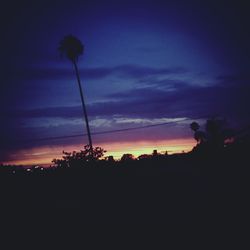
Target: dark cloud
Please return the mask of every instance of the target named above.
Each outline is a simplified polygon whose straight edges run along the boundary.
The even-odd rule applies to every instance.
[[[114,103],[96,104],[92,105],[91,109],[93,113],[104,114],[102,113],[111,114],[119,114],[153,118],[154,117],[188,117],[193,118],[215,116],[215,115],[224,116],[233,119],[243,119],[244,117],[248,117],[246,107],[248,107],[250,102],[248,95],[250,88],[249,86],[244,86],[240,85],[228,87],[215,85],[215,86],[206,87],[192,86],[194,87],[187,86],[171,91],[158,90],[150,87],[138,89],[132,91],[114,94],[110,95],[111,98],[117,99],[120,101]]]
[[[249,72],[240,72],[242,73],[233,74],[221,75],[217,77],[218,83],[224,86],[232,85],[235,86],[241,86],[246,85],[250,86],[250,76]]]
[[[144,77],[148,77],[154,75],[159,75],[180,74],[188,72],[188,70],[182,67],[160,68],[145,67],[136,65],[121,65],[119,66],[107,68],[109,67],[105,67],[81,69],[79,70],[81,75],[84,79],[99,79],[104,78],[108,76],[115,75],[119,77],[133,78],[136,79]],[[35,67],[37,68],[21,69],[14,69],[14,72],[11,68],[8,73],[12,78],[20,80],[59,80],[63,79],[65,80],[74,78],[73,66],[71,70],[70,67],[66,68],[41,68]]]
[[[50,107],[34,109],[24,110],[16,110],[18,109],[12,110],[5,110],[4,112],[0,112],[1,116],[6,119],[11,118],[11,117],[17,119],[38,118],[48,117],[51,118],[55,118],[55,119],[59,117],[62,118],[77,118],[81,116],[82,114],[81,106],[77,106],[67,107],[62,106],[58,107]]]
[[[41,80],[60,80],[65,79],[63,80],[71,79],[75,77],[75,75],[73,67],[72,68],[68,67],[69,68],[40,68],[20,69],[16,70],[13,72],[8,72],[13,75],[12,77],[21,80],[19,79],[26,80],[34,80],[32,81]],[[93,68],[91,69],[82,69],[81,68],[80,73],[84,78],[85,79],[96,79],[103,78],[113,73],[113,69],[105,68]]]
[[[217,86],[202,87],[198,86],[191,86],[187,84],[181,88],[177,88],[170,91],[157,89],[153,87],[139,88],[133,90],[112,94],[108,96],[109,101],[94,103],[88,106],[89,115],[93,117],[98,116],[103,116],[122,115],[134,117],[152,118],[169,117],[188,117],[193,118],[202,117],[206,117],[214,115],[242,117],[246,115],[246,107],[249,106],[249,101],[248,94],[250,90],[249,86],[242,85],[230,86],[226,87],[221,85]],[[9,111],[1,114],[4,118],[13,117],[22,119],[29,118],[40,118],[44,117],[55,118],[59,117],[68,119],[81,117],[82,113],[81,106],[75,106],[67,107],[61,106],[59,107],[50,107],[37,109]]]
[[[160,68],[144,67],[136,65],[122,65],[114,68],[114,71],[117,73],[127,77],[136,78],[146,77],[154,75],[161,75],[178,74],[187,73],[188,71],[186,68],[182,67],[176,67],[164,68]]]
[[[198,117],[202,115],[206,115],[209,109],[208,105],[210,106],[209,98],[210,94],[213,90],[197,88],[192,89],[188,88],[171,92],[167,91],[159,90],[152,88],[144,88],[131,91],[125,93],[121,93],[113,94],[111,97],[120,101],[101,103],[97,103],[90,106],[90,113],[97,115],[105,114],[108,115],[117,114],[135,117],[151,118],[170,117]],[[200,108],[202,104],[204,108]]]
[[[23,127],[25,119],[73,119],[82,117],[81,106],[67,106],[71,99],[66,102],[65,93],[72,96],[67,87],[52,83],[48,80],[58,80],[62,82],[69,79],[76,79],[72,68],[66,59],[60,62],[56,48],[59,40],[70,31],[82,39],[86,46],[87,57],[93,68],[80,68],[80,73],[83,80],[103,80],[107,81],[113,77],[127,80],[124,90],[134,84],[135,89],[106,96],[108,101],[95,103],[87,106],[91,120],[96,116],[110,117],[114,115],[147,118],[176,117],[188,117],[193,119],[215,115],[220,115],[233,120],[249,122],[248,110],[250,89],[249,64],[250,52],[249,13],[249,3],[242,1],[231,3],[227,1],[168,1],[155,0],[139,1],[135,0],[109,1],[66,1],[62,0],[59,5],[54,1],[16,1],[3,4],[1,16],[2,40],[3,44],[1,54],[2,61],[0,110],[1,150],[0,160],[10,153],[7,149],[32,147],[32,144],[24,144],[23,140],[42,137],[64,133],[69,134],[79,128],[72,125],[55,126],[50,129],[37,125],[37,127]],[[188,72],[187,66],[196,71],[196,64],[201,64],[201,69],[211,78],[221,70],[223,74],[216,79],[213,86],[207,87],[196,86],[191,82],[162,78],[171,78],[172,74],[177,77]],[[182,57],[176,57],[179,51],[175,49],[175,42],[180,45],[180,52],[190,51]],[[212,64],[218,66],[215,73],[209,62],[210,58],[204,54],[211,55]],[[160,58],[160,55],[168,55],[168,51],[173,53],[172,57]],[[168,43],[164,36],[171,38],[177,34],[176,38]],[[103,91],[99,87],[99,98],[103,99]],[[124,40],[119,34],[129,34]],[[196,62],[196,55],[204,53]],[[172,67],[159,67],[159,65],[171,65]],[[248,73],[230,74],[235,71]],[[181,67],[175,67],[177,59]],[[110,86],[105,93],[112,92]],[[146,63],[151,67],[139,66]],[[23,111],[22,106],[30,109]],[[49,107],[57,104],[59,107]],[[143,55],[148,55],[145,60]]]
[[[157,89],[154,87],[141,88],[109,95],[109,101],[94,103],[88,106],[88,112],[91,120],[97,117],[103,117],[106,119],[111,119],[115,116],[134,118],[145,118],[149,119],[167,117],[171,118],[178,117],[186,117],[194,120],[200,118],[208,118],[212,116],[221,116],[225,118],[230,122],[237,121],[238,125],[245,125],[250,122],[247,106],[248,108],[250,104],[249,94],[250,92],[250,86],[245,84],[239,85],[216,85],[208,87],[192,86],[188,83],[181,88],[171,91]],[[22,127],[22,121],[26,119],[41,119],[46,118],[56,122],[56,118],[69,119],[75,119],[82,118],[82,113],[81,106],[61,107],[50,107],[37,109],[21,110],[13,112],[9,111],[1,114],[5,121],[1,126],[1,131],[4,131],[1,141],[1,159],[8,159],[8,152],[12,152],[16,149],[21,149],[44,145],[67,145],[70,141],[40,141],[36,142],[36,139],[52,136],[58,136],[72,134],[76,134],[82,131],[82,125],[71,125],[63,124],[49,128],[41,126],[33,127]],[[112,136],[102,136],[105,140],[112,140]],[[126,137],[119,135],[119,139],[126,139]],[[116,128],[112,126],[112,129]]]

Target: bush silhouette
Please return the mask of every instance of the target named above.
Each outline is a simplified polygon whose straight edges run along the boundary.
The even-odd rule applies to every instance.
[[[71,152],[67,152],[63,151],[63,154],[62,159],[53,159],[52,162],[53,163],[57,166],[55,167],[72,167],[81,166],[85,164],[86,162],[95,161],[99,160],[103,156],[106,151],[102,148],[100,147],[96,147],[92,149],[91,149],[90,145],[85,145],[84,148],[84,150],[80,150],[79,152],[75,151]]]

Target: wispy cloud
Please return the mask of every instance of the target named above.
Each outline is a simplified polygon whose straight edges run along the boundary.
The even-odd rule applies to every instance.
[[[150,119],[166,117],[188,117],[192,118],[205,117],[212,115],[218,115],[222,114],[226,116],[230,114],[237,117],[246,115],[246,108],[249,103],[248,95],[250,86],[232,85],[227,87],[222,85],[206,87],[184,85],[180,88],[175,88],[170,91],[167,89],[157,89],[153,87],[143,87],[121,92],[114,93],[107,96],[106,101],[92,103],[88,105],[88,109],[90,117],[110,117],[115,115],[119,115],[131,117],[137,117],[145,119]],[[24,110],[5,110],[5,112],[1,112],[1,116],[5,119],[15,119],[38,118],[48,118],[55,119],[59,118],[68,119],[78,119],[82,117],[82,107],[78,106],[63,106]]]
[[[94,140],[98,142],[117,140],[127,140],[142,139],[146,137],[153,140],[159,138],[163,135],[167,137],[183,137],[187,136],[188,122],[200,118],[207,118],[214,115],[220,115],[226,118],[230,121],[231,117],[240,124],[241,121],[250,122],[247,108],[250,104],[249,99],[250,86],[245,84],[236,84],[237,79],[233,78],[234,84],[224,85],[225,76],[224,78],[219,78],[222,84],[214,85],[209,87],[191,86],[187,84],[183,84],[181,88],[176,88],[171,91],[167,89],[158,89],[154,87],[143,87],[108,95],[106,101],[93,103],[87,107],[89,112],[91,127],[92,131],[98,131],[130,127],[140,125],[158,123],[172,121],[174,125],[166,136],[160,127],[155,134],[142,133],[114,136],[104,135]],[[5,122],[0,124],[1,131],[8,131],[2,135],[1,144],[1,159],[8,158],[7,150],[19,148],[28,148],[35,145],[48,145],[47,142],[40,142],[24,143],[23,141],[31,139],[37,139],[43,137],[57,136],[82,133],[84,124],[81,106],[77,106],[63,106],[24,110],[9,110],[1,111],[1,116]],[[51,145],[75,143],[77,139],[69,141],[53,141],[48,143]],[[186,117],[188,120],[181,120]]]
[[[143,141],[154,141],[164,139],[174,139],[181,134],[176,129],[177,124],[180,124],[186,132],[188,131],[188,125],[182,123],[186,118],[170,118],[152,119],[154,120],[139,118],[141,117],[135,118],[113,115],[115,116],[103,117],[91,117],[90,125],[95,145],[106,143],[107,144],[115,142],[119,143],[124,141],[133,143],[133,142],[138,140]],[[87,144],[87,138],[82,136],[64,139],[64,136],[84,134],[85,126],[83,120],[76,120],[75,125],[72,121],[71,125],[67,123],[55,124],[53,125],[53,120],[52,118],[50,127],[39,126],[33,127],[15,128],[18,133],[6,135],[2,138],[4,143],[0,148],[1,161],[5,161],[16,158],[15,152],[19,150],[25,151],[36,147],[53,147],[57,146],[64,147],[68,145],[83,144]],[[162,123],[170,123],[164,126],[150,129],[150,127],[145,129],[133,131],[122,132],[113,134],[108,134],[95,135],[95,132],[119,130],[124,129],[154,124],[158,124]],[[51,140],[55,137],[61,137],[61,140]],[[168,133],[162,134],[168,126]],[[182,137],[187,137],[187,133],[182,134]],[[182,130],[180,126],[179,130]],[[149,133],[146,131],[152,131]]]
[[[143,125],[148,124],[146,125],[153,124],[168,123],[174,122],[174,123],[186,120],[186,118],[157,118],[153,119],[139,118],[119,117],[121,118],[114,118],[115,122],[118,124],[141,124]]]
[[[99,79],[104,78],[108,76],[115,76],[123,78],[134,78],[136,79],[144,77],[148,77],[154,75],[164,75],[179,74],[183,74],[188,72],[188,70],[182,67],[175,67],[161,68],[147,67],[136,65],[130,64],[132,65],[121,65],[113,67],[103,67],[79,69],[81,75],[86,79]],[[27,68],[19,69],[15,69],[14,72],[9,72],[12,77],[16,79],[31,80],[47,80],[70,79],[74,77],[73,71],[73,67],[61,68],[58,67],[50,68],[34,67],[34,68],[25,69]]]

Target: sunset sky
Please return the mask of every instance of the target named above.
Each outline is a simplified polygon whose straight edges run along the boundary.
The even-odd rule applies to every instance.
[[[167,150],[171,153],[191,150],[195,143],[189,124],[194,120],[204,124],[206,119],[216,116],[225,118],[230,126],[237,129],[249,125],[250,89],[250,50],[249,7],[242,1],[229,2],[225,1],[163,1],[154,0],[98,1],[49,1],[14,1],[2,7],[1,20],[2,41],[1,54],[1,125],[0,163],[31,164],[49,164],[52,159],[62,155],[62,150],[80,150],[87,142],[87,136],[48,140],[52,137],[61,137],[86,133],[82,112],[79,92],[72,64],[65,58],[61,58],[57,49],[60,40],[66,35],[71,34],[77,36],[85,46],[85,52],[78,62],[92,132],[109,131],[165,123],[165,125],[107,134],[93,134],[93,144],[108,150],[107,155],[114,155],[117,159],[124,153],[131,153],[137,156],[143,153],[150,153],[155,149],[162,153]]]

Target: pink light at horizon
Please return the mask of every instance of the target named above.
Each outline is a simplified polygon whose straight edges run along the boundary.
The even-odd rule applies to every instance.
[[[104,156],[112,155],[116,159],[120,159],[122,155],[126,153],[130,153],[137,157],[142,154],[151,154],[156,149],[160,153],[165,153],[167,150],[169,154],[187,152],[191,150],[195,144],[194,138],[187,138],[185,139],[180,139],[158,140],[154,141],[148,140],[144,140],[133,142],[130,141],[102,143],[93,146],[98,146],[103,148],[107,151]],[[74,145],[68,145],[66,146],[62,145],[58,146],[58,145],[38,147],[32,148],[28,150],[20,150],[11,155],[11,159],[2,164],[27,165],[37,165],[48,166],[53,165],[51,161],[55,158],[61,159],[63,151],[69,152],[76,151],[80,151],[82,148],[82,144],[76,144]]]

